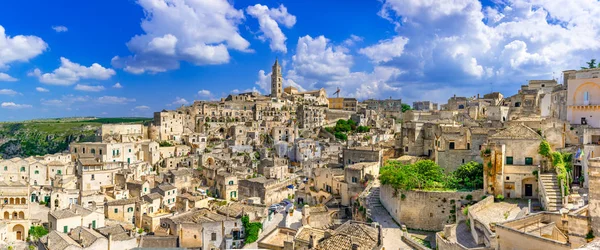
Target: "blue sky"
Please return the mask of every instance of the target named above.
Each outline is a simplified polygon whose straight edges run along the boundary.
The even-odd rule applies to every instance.
[[[282,62],[285,84],[304,89],[325,88],[330,94],[338,87],[342,89],[342,95],[361,99],[372,98],[400,98],[409,103],[418,100],[433,100],[442,103],[454,94],[468,96],[496,91],[512,96],[526,80],[559,78],[562,70],[578,68],[599,53],[600,26],[595,17],[600,15],[600,2],[593,0],[566,1],[550,0],[514,0],[482,2],[475,0],[451,0],[442,2],[430,0],[273,1],[161,0],[41,1],[1,1],[0,7],[0,121],[77,116],[151,116],[153,111],[169,109],[201,99],[215,100],[232,93],[253,90],[268,93],[271,65],[276,57]]]

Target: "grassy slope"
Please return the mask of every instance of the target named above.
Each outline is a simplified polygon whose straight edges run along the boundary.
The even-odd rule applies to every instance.
[[[100,128],[102,124],[115,123],[147,123],[153,119],[147,118],[124,118],[74,119],[70,118],[68,119],[54,119],[7,123],[0,123],[0,136],[6,143],[0,145],[0,154],[5,158],[9,158],[18,156],[23,157],[56,153],[66,150],[70,143],[76,141],[95,141],[95,132]]]

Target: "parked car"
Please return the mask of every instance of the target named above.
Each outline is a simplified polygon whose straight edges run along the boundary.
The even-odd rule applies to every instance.
[[[281,212],[284,208],[285,207],[279,204],[274,204],[269,207],[269,211],[276,212]]]

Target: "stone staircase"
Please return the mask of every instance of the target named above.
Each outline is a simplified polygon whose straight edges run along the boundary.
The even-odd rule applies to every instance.
[[[548,211],[559,211],[562,207],[562,199],[560,187],[557,177],[555,173],[546,173],[538,175],[543,185],[543,189],[546,193],[540,194],[548,198],[548,203],[546,209]]]
[[[380,196],[380,187],[379,180],[374,180],[377,181],[373,184],[367,197],[367,218],[372,218],[372,210],[377,209],[384,209],[382,203],[381,205]]]

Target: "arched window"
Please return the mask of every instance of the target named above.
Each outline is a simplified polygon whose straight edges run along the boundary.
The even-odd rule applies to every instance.
[[[91,154],[95,154],[95,149],[92,149],[90,150]]]
[[[234,185],[234,181],[229,181],[229,185]]]
[[[521,105],[521,103],[520,102],[516,102],[514,106],[516,107],[520,107]]]
[[[462,104],[458,106],[458,109],[464,109],[464,104],[463,106]]]
[[[85,154],[86,153],[86,149],[84,148],[82,148],[82,152]]]
[[[589,92],[585,91],[587,92],[584,92],[584,105],[589,105],[589,98],[590,100],[589,96]]]
[[[39,174],[39,172],[40,171],[36,170],[35,169],[34,174]]]
[[[131,207],[130,206],[127,210],[127,212],[133,212],[133,208]]]
[[[21,167],[20,170],[21,172],[25,172],[25,167]]]

